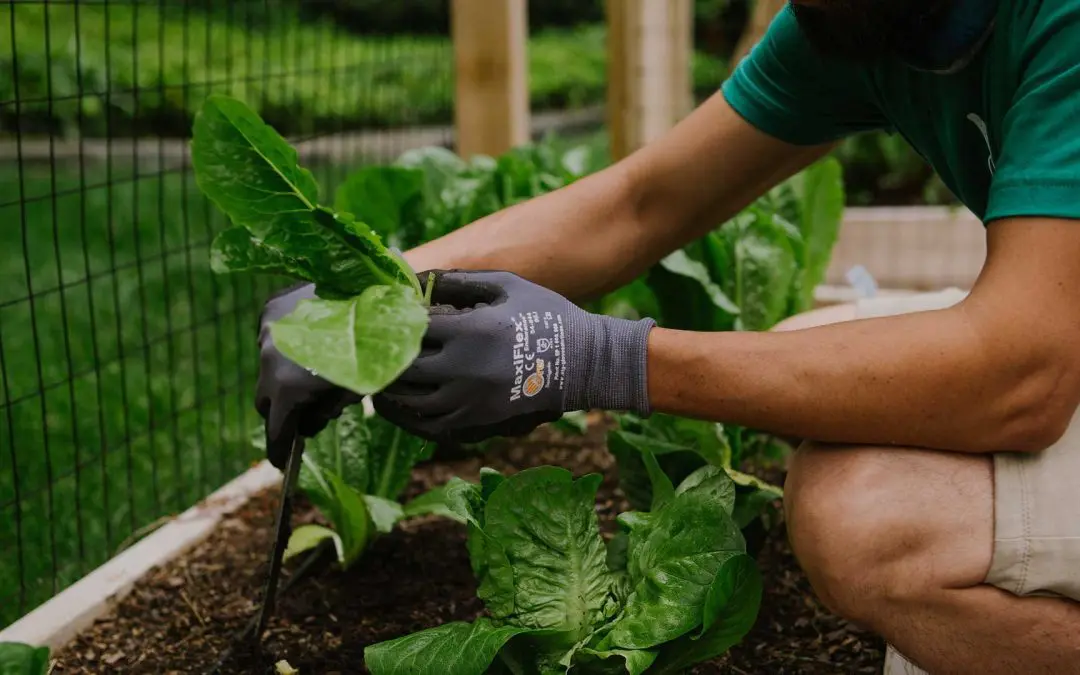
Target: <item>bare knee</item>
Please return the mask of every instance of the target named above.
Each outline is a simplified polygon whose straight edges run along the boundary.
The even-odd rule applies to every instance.
[[[789,535],[795,553],[822,602],[833,611],[853,621],[875,628],[902,603],[916,601],[942,589],[976,585],[984,579],[992,545],[992,486],[987,459],[918,450],[849,447],[804,443],[792,460],[785,489],[785,506]],[[949,486],[968,509],[949,503]]]
[[[896,543],[881,535],[892,515],[884,480],[874,460],[855,450],[832,448],[807,442],[802,445],[792,461],[785,487],[785,509],[789,535],[794,552],[822,602],[833,611],[855,621],[867,619],[863,615],[869,599],[889,593],[887,578],[881,564],[898,554]]]

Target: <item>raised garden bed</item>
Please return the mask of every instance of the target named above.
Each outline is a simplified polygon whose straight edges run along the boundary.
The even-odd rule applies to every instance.
[[[298,580],[281,601],[264,641],[271,657],[287,659],[303,675],[364,672],[363,651],[367,645],[454,620],[471,620],[481,613],[465,547],[465,526],[433,515],[409,522],[378,541],[361,562],[344,574],[327,565]],[[115,609],[56,653],[55,673],[202,673],[210,670],[257,609],[273,524],[276,488],[260,493],[226,519],[203,543],[164,566],[153,569]],[[751,633],[721,660],[697,666],[694,673],[879,673],[884,656],[884,642],[830,614],[815,598],[788,547],[782,522],[770,531],[758,558],[766,589],[757,622]],[[480,456],[449,462],[433,462],[416,468],[409,492],[415,495],[456,475],[474,481],[483,465],[508,473],[545,464],[567,467],[577,476],[598,471],[604,475],[597,508],[605,533],[614,531],[613,515],[628,507],[617,484],[612,456],[606,451],[603,428],[592,428],[586,436],[567,436],[548,428],[521,442],[497,447]],[[273,673],[272,661],[243,654],[222,673]],[[294,518],[297,524],[317,518],[314,510],[303,504]]]

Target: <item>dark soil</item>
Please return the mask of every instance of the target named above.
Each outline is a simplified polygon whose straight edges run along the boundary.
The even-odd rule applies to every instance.
[[[264,654],[237,649],[222,673],[271,673],[274,660],[285,659],[303,675],[363,673],[364,646],[453,620],[471,620],[482,612],[464,545],[464,528],[456,523],[432,517],[404,523],[400,530],[377,541],[361,563],[344,573],[325,563],[297,580],[280,601],[264,639]],[[276,488],[258,496],[223,522],[217,532],[182,558],[149,574],[114,610],[57,655],[56,673],[205,673],[215,665],[256,612],[266,570],[277,497]],[[787,545],[782,523],[772,529],[759,556],[766,592],[756,626],[746,639],[718,662],[698,666],[693,673],[792,674],[881,673],[884,643],[828,613],[814,597]],[[514,446],[491,449],[482,457],[435,463],[417,469],[410,492],[416,494],[455,475],[474,479],[482,465],[508,472],[544,464],[564,465],[578,475],[598,471],[605,475],[597,507],[605,532],[612,532],[614,515],[627,507],[616,486],[614,466],[602,443],[602,428],[583,438],[565,437],[548,429]],[[318,517],[306,504],[299,505],[296,522],[311,521]],[[297,565],[289,564],[283,573],[283,584]]]

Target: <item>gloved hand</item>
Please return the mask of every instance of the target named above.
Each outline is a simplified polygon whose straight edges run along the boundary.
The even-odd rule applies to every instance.
[[[632,411],[645,416],[649,414],[646,360],[648,336],[654,320],[632,321],[588,313],[556,293],[507,272],[435,271],[429,326],[421,354],[400,378],[373,400],[377,413],[423,439],[445,442],[478,442],[494,436],[521,436],[569,411],[596,409]],[[428,272],[419,277],[427,284]]]
[[[300,300],[314,298],[314,284],[289,288],[274,296],[267,302],[261,315],[258,342],[260,350],[260,366],[256,394],[256,408],[265,421],[267,437],[267,458],[277,469],[284,470],[291,450],[293,437],[298,433],[306,437],[312,437],[320,432],[348,406],[358,403],[363,399],[359,395],[330,383],[289,360],[274,347],[269,330],[270,324],[292,312]]]

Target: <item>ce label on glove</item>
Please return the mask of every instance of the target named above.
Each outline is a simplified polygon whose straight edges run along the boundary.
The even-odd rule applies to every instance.
[[[542,318],[539,312],[522,312],[510,318],[515,328],[515,341],[512,351],[512,361],[514,376],[509,396],[510,402],[534,397],[546,388],[556,388],[560,391],[564,390],[565,374],[565,330],[563,313],[544,312]]]

